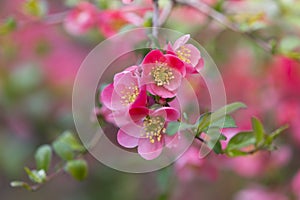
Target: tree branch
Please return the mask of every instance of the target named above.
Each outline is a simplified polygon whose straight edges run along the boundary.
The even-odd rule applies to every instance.
[[[174,5],[174,0],[169,0],[169,2],[163,9],[159,17],[159,26],[162,26],[168,18],[170,15]]]
[[[153,26],[152,29],[152,33],[153,37],[157,39],[158,37],[158,29],[157,29],[159,26],[159,9],[158,0],[152,0],[153,2],[153,11],[152,26]]]
[[[206,4],[201,1],[189,0],[176,0],[176,3],[180,3],[179,4],[188,6],[193,8],[208,16],[223,25],[227,28],[235,32],[246,35],[247,37],[256,42],[256,44],[266,51],[267,52],[272,54],[273,53],[272,49],[272,45],[271,45],[263,40],[254,36],[249,32],[244,32],[239,29],[237,25],[230,21],[226,16],[219,12],[218,12]]]

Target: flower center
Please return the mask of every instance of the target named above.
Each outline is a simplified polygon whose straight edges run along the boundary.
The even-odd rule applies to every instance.
[[[190,56],[191,58],[191,50],[187,48],[184,46],[180,46],[180,47],[177,51],[176,49],[176,53],[178,57],[178,58],[184,62],[185,62],[189,64],[191,63]]]
[[[156,61],[155,65],[152,69],[150,73],[150,74],[154,80],[157,86],[169,85],[171,80],[175,78],[173,74],[172,69],[169,68],[166,63],[160,63]]]
[[[161,133],[165,133],[166,132],[166,128],[164,128],[165,121],[164,118],[159,116],[153,117],[147,116],[149,117],[146,117],[143,123],[145,132],[146,135],[144,136],[149,139],[151,143],[154,143],[156,141],[160,141],[162,136]]]
[[[139,94],[139,91],[138,86],[132,84],[132,86],[128,86],[123,90],[121,92],[121,103],[124,105],[128,105],[134,102]]]

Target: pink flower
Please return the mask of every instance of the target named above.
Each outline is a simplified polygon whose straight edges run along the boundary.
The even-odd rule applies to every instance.
[[[130,114],[133,122],[122,127],[120,129],[118,132],[117,139],[119,144],[127,148],[133,148],[137,147],[138,152],[144,159],[149,160],[154,159],[160,155],[164,146],[171,147],[178,136],[178,133],[173,136],[168,136],[166,133],[166,127],[169,121],[176,121],[180,116],[179,112],[175,109],[170,107],[163,107],[156,110],[150,110],[144,107],[135,107],[130,110]]]
[[[157,95],[163,98],[167,98],[174,97],[177,91],[181,84],[182,79],[185,75],[186,71],[183,62],[173,55],[165,55],[159,50],[153,50],[147,54],[142,63],[142,70],[143,68],[141,82],[146,85],[147,91],[154,95]]]
[[[199,70],[203,68],[204,64],[204,60],[201,57],[200,51],[193,45],[191,44],[186,44],[190,38],[189,34],[183,36],[176,40],[173,46],[172,46],[170,42],[167,47],[167,52],[175,55],[181,60],[185,63],[186,69],[188,73],[195,73],[199,72]]]
[[[132,66],[114,76],[114,80],[112,84],[110,84],[104,88],[101,94],[101,101],[105,107],[112,111],[108,117],[111,123],[113,117],[115,124],[120,125],[128,123],[130,121],[129,111],[131,107],[140,106],[145,106],[147,101],[147,96],[146,91],[144,86],[140,87],[139,81],[139,77],[134,73],[138,66]]]
[[[75,35],[82,34],[86,32],[96,24],[97,8],[93,5],[87,2],[82,2],[73,10],[69,13],[65,20],[65,26],[66,30]]]

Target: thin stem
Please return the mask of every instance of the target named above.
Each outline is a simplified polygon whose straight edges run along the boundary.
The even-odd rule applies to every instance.
[[[37,184],[29,186],[31,191],[36,191],[42,187],[46,182],[48,182],[59,175],[62,171],[63,173],[63,168],[59,168],[57,171],[52,174],[48,176],[47,177],[46,181],[42,183]]]
[[[268,43],[259,38],[256,37],[249,32],[244,32],[239,29],[237,25],[230,21],[226,16],[219,12],[215,10],[206,4],[201,1],[189,0],[176,0],[177,3],[191,7],[210,17],[216,21],[217,21],[223,25],[227,28],[235,32],[240,33],[245,35],[252,40],[256,42],[257,46],[258,45],[268,53],[272,53],[272,46]]]
[[[163,9],[159,17],[159,26],[162,26],[168,18],[170,15],[174,5],[174,0],[169,0],[169,2]]]
[[[58,24],[63,22],[65,18],[68,14],[71,11],[63,11],[65,12],[61,12],[47,15],[43,20],[42,18],[42,21],[49,25],[54,24]]]
[[[152,29],[152,33],[153,37],[157,39],[158,37],[158,29],[157,29],[159,26],[159,9],[158,0],[153,0],[153,11],[152,26],[153,26]]]

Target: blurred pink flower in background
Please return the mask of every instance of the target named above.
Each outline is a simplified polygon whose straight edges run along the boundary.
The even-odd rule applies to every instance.
[[[234,199],[235,200],[288,200],[288,198],[284,195],[276,191],[273,191],[265,188],[261,186],[253,186],[242,190],[237,193]]]
[[[64,24],[67,31],[72,34],[77,35],[82,34],[86,32],[91,28],[95,26],[97,21],[97,13],[98,11],[96,7],[92,4],[88,2],[80,2],[75,9],[74,9],[69,13],[65,19],[65,23]]]
[[[118,10],[105,10],[98,13],[98,21],[97,25],[102,34],[106,37],[108,37],[112,36],[116,34],[124,27],[131,24],[137,26],[141,26],[144,22],[143,18],[139,15],[133,12],[129,11],[129,8],[127,8],[123,10],[122,9]]]
[[[213,162],[211,162],[212,157],[207,157],[204,159],[200,159],[199,156],[200,151],[200,147],[198,148],[199,145],[192,145],[175,163],[175,170],[178,177],[181,181],[185,182],[193,180],[196,177],[212,181],[217,179],[218,175],[218,170],[216,166]]]
[[[273,152],[258,152],[252,155],[250,155],[243,157],[230,158],[228,161],[227,166],[233,170],[240,175],[246,177],[257,177],[264,174],[269,171],[273,169],[277,169],[287,165],[290,160],[291,156],[291,149],[288,147],[280,147],[279,149]]]

